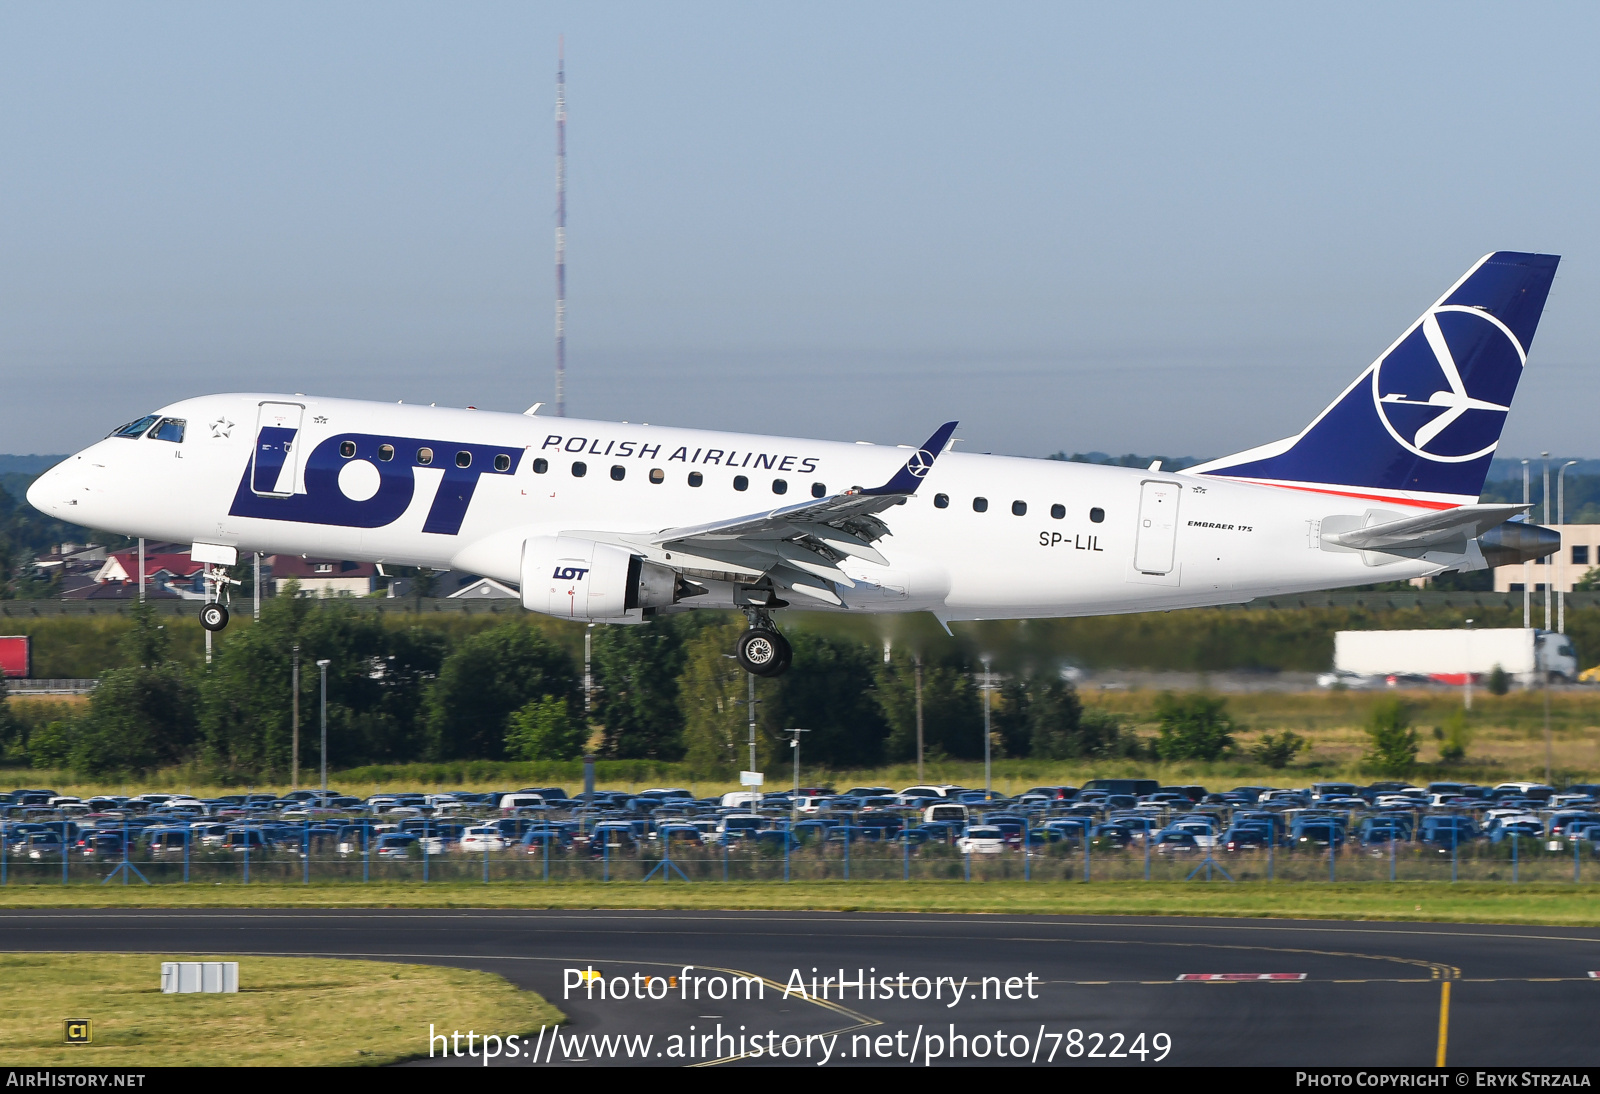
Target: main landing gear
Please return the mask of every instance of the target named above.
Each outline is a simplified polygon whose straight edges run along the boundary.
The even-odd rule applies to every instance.
[[[741,667],[755,676],[772,677],[780,675],[788,669],[792,660],[792,647],[775,627],[768,612],[762,609],[750,608],[745,611],[751,627],[739,638],[736,649],[736,658]]]

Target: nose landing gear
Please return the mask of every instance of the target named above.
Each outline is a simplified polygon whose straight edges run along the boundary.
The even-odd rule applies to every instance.
[[[225,568],[207,563],[204,567],[202,578],[208,600],[199,613],[200,622],[203,628],[209,632],[219,632],[227,626],[229,621],[229,612],[223,602],[227,599],[229,586],[233,582],[228,576]]]
[[[792,647],[773,624],[769,613],[761,609],[746,609],[750,627],[739,639],[736,648],[736,658],[742,669],[756,676],[773,677],[780,675],[788,669],[792,661]]]

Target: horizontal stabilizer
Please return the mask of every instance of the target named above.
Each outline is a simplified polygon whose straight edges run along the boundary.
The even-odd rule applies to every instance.
[[[1323,543],[1366,551],[1386,551],[1416,549],[1439,545],[1463,538],[1474,538],[1516,516],[1526,512],[1531,505],[1480,504],[1457,507],[1322,536]]]

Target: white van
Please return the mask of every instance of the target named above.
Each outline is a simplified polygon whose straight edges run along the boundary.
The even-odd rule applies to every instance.
[[[946,822],[966,823],[969,815],[967,807],[959,804],[951,803],[947,804],[937,804],[927,807],[923,812],[923,823]]]
[[[721,808],[757,808],[762,804],[764,795],[759,791],[736,791],[724,794],[721,799]]]
[[[500,810],[504,813],[509,814],[520,808],[542,808],[545,804],[542,796],[538,794],[526,793],[511,793],[502,796],[499,803]]]

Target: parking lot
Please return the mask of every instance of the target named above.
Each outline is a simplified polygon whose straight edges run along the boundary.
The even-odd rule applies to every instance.
[[[1040,786],[1013,797],[955,786],[804,788],[798,793],[737,793],[702,799],[674,787],[572,796],[561,786],[482,793],[392,793],[360,798],[333,793],[247,794],[201,799],[161,792],[79,799],[40,788],[0,795],[0,884],[159,883],[235,881],[658,880],[956,879],[1093,880],[1580,880],[1592,874],[1600,837],[1600,786],[1509,783],[1498,786],[1319,783],[1305,788],[1160,786],[1151,780],[1096,779],[1084,787]]]

